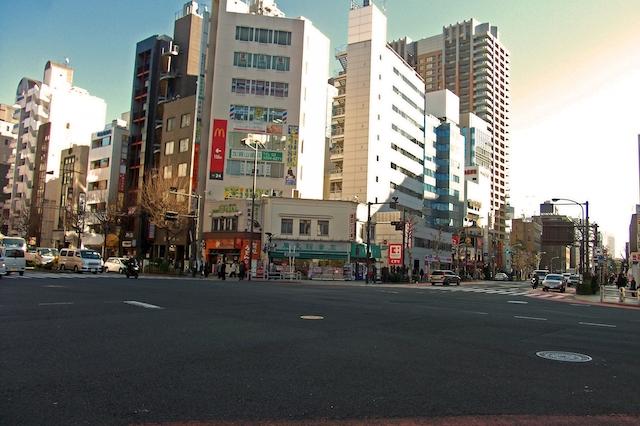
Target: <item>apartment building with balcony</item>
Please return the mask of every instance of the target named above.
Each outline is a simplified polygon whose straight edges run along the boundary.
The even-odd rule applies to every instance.
[[[18,121],[13,118],[14,114],[14,109],[12,105],[0,104],[0,186],[1,190],[0,195],[0,233],[6,234],[8,230],[9,207],[4,208],[4,203],[10,196],[4,192],[9,184],[9,178],[13,176],[15,152],[16,146],[16,135],[13,131],[14,126]]]
[[[126,187],[127,159],[128,137],[129,139],[128,123],[122,119],[115,119],[100,131],[93,134],[87,162],[86,179],[87,188],[86,201],[85,236],[83,240],[84,245],[99,249],[103,247],[105,235],[105,226],[107,232],[117,235],[116,231],[115,214],[123,209]],[[118,252],[118,238],[107,238],[106,254],[111,255]]]
[[[204,95],[204,72],[209,20],[209,10],[195,1],[187,1],[175,17],[173,38],[165,35],[151,37],[138,43],[136,53],[132,94],[130,133],[128,152],[128,170],[125,205],[131,217],[124,222],[127,238],[121,242],[130,254],[153,252],[154,256],[162,254],[156,251],[165,245],[163,241],[158,241],[155,228],[140,207],[142,186],[151,178],[172,179],[171,186],[182,192],[191,193],[197,190],[198,160],[201,132],[196,130],[200,128]],[[181,257],[186,243],[179,242]],[[176,140],[176,128],[181,136]],[[185,179],[175,179],[181,174]],[[179,159],[173,152],[181,154]]]
[[[322,199],[323,195],[327,92],[326,88],[329,68],[329,40],[306,17],[287,18],[274,1],[260,0],[239,1],[222,0],[216,3],[212,14],[206,82],[206,96],[202,132],[207,144],[201,146],[200,161],[201,167],[199,190],[204,192],[203,217],[208,217],[217,201],[228,199],[252,199],[255,173],[256,196],[274,196]],[[202,231],[209,232],[214,225],[210,220],[202,220]],[[256,227],[255,241],[261,237]],[[259,260],[255,252],[253,261]]]
[[[60,151],[74,145],[89,146],[92,133],[102,128],[105,119],[106,109],[105,101],[89,94],[86,90],[73,86],[74,70],[67,64],[60,64],[49,61],[45,66],[43,82],[25,78],[20,81],[16,94],[16,109],[14,116],[19,122],[13,127],[17,138],[14,170],[6,192],[10,194],[9,207],[10,213],[9,232],[15,234],[32,233],[24,237],[35,238],[38,245],[42,239],[39,226],[31,227],[28,231],[24,225],[25,221],[34,224],[42,223],[43,207],[56,208],[48,205],[56,202],[45,197],[46,182],[60,178]]]

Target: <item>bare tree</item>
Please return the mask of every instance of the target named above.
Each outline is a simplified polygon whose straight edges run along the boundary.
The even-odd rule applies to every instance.
[[[99,231],[103,236],[102,255],[104,257],[106,253],[107,239],[109,233],[115,230],[118,224],[118,221],[123,214],[117,209],[116,203],[98,203],[96,209],[87,213],[87,217],[94,225],[98,225]]]
[[[17,233],[20,237],[28,238],[34,229],[34,225],[31,220],[31,209],[27,205],[23,198],[22,200],[17,203],[19,204],[16,211],[11,213],[10,221],[9,232]]]
[[[166,179],[160,176],[149,175],[141,191],[141,208],[148,216],[149,220],[156,228],[165,232],[165,246],[168,248],[171,244],[175,242],[178,236],[186,231],[189,225],[189,220],[186,216],[190,213],[190,198],[170,193],[176,189],[187,187],[188,181],[186,178],[172,178]],[[172,212],[177,214],[176,220],[166,220],[166,212]]]

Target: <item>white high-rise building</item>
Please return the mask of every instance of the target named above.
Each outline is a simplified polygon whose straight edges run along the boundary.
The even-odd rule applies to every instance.
[[[44,78],[42,82],[25,78],[19,83],[16,96],[16,117],[19,121],[15,128],[17,134],[16,165],[10,187],[5,191],[10,194],[10,209],[12,214],[9,232],[39,239],[40,230],[38,226],[32,227],[28,230],[17,224],[24,223],[25,216],[29,218],[28,222],[38,224],[43,214],[42,209],[46,202],[44,197],[46,182],[57,179],[60,175],[60,151],[75,145],[89,145],[92,133],[103,127],[106,113],[106,104],[104,100],[90,95],[86,90],[73,86],[73,69],[67,65],[48,61],[44,70]],[[83,170],[73,173],[87,173]]]
[[[254,160],[258,156],[255,183],[257,196],[277,196],[322,199],[323,189],[327,93],[326,86],[329,69],[329,39],[304,17],[286,18],[273,1],[261,0],[214,0],[212,4],[211,25],[209,36],[203,127],[203,141],[200,158],[200,190],[204,192],[203,218],[211,217],[216,201],[235,199],[251,199],[254,180]],[[238,221],[229,220],[228,232],[245,232],[249,229],[238,229]],[[205,218],[202,222],[202,230],[206,233],[213,229],[213,221]]]
[[[348,44],[346,50],[338,54],[337,58],[343,68],[332,81],[339,92],[333,101],[332,138],[327,172],[329,183],[327,198],[386,204],[372,204],[373,223],[371,227],[372,243],[382,245],[407,243],[403,261],[406,266],[417,271],[451,264],[451,232],[443,227],[439,229],[429,225],[425,214],[438,196],[437,175],[436,128],[441,125],[441,120],[425,111],[427,105],[423,78],[387,44],[387,18],[375,4],[365,0],[361,6],[353,3],[349,15]],[[459,129],[454,139],[454,152],[459,164],[457,188],[458,208],[462,208],[463,174],[463,144]],[[443,108],[449,107],[450,115],[458,115],[457,106],[452,110],[454,94],[449,93],[450,104],[443,102]],[[382,252],[382,264],[386,264],[386,252]],[[377,258],[376,247],[372,246],[372,256]],[[397,197],[397,206],[388,205]],[[405,237],[400,229],[405,222]]]

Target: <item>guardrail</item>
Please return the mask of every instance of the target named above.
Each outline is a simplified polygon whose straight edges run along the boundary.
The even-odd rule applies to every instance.
[[[626,304],[633,305],[640,305],[640,290],[631,290],[623,287],[619,288],[611,286],[600,286],[600,302],[609,302]]]

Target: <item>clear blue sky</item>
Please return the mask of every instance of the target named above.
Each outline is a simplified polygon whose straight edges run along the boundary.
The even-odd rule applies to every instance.
[[[637,48],[640,43],[640,0],[388,0],[377,5],[386,5],[390,40],[406,35],[415,39],[439,33],[443,25],[474,17],[498,26],[502,39],[512,54],[512,201],[519,213],[533,214],[539,202],[556,196],[590,200],[594,217],[609,231],[615,233],[618,247],[626,240],[630,213],[638,198],[637,134],[640,130],[640,108],[636,99],[640,90],[640,61]],[[13,103],[17,84],[23,76],[41,79],[44,65],[50,59],[61,61],[68,56],[75,71],[75,84],[106,100],[108,104],[108,120],[129,109],[134,47],[137,41],[154,34],[171,34],[174,15],[182,6],[183,0],[111,0],[107,1],[45,0],[3,1],[5,6],[0,17],[3,38],[0,42],[0,56],[3,60],[0,76],[0,103]],[[279,0],[278,5],[289,16],[305,15],[332,40],[332,48],[345,44],[349,0]],[[557,164],[558,172],[540,174],[532,184],[531,164]]]

